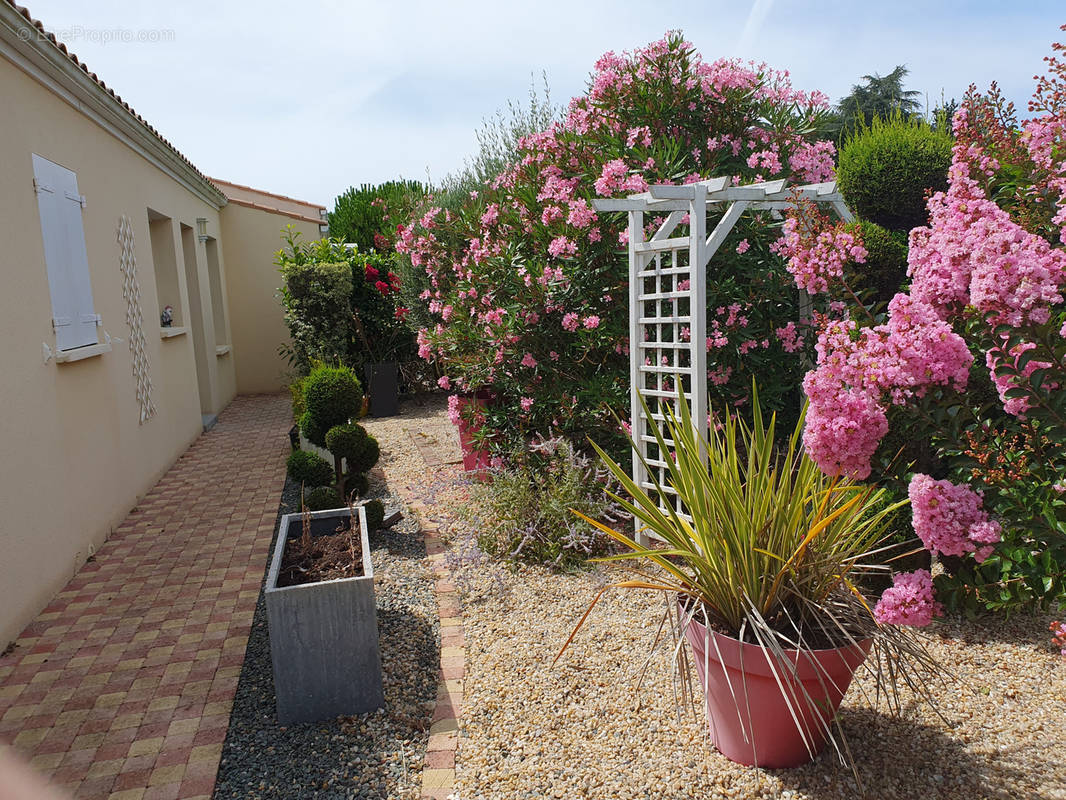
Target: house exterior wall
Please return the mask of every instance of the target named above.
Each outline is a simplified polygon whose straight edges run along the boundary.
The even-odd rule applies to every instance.
[[[231,333],[215,331],[207,248],[194,234],[187,273],[180,225],[197,230],[197,218],[207,219],[207,235],[220,238],[220,200],[211,202],[212,187],[204,180],[200,190],[193,178],[180,180],[148,157],[127,139],[92,116],[92,96],[47,86],[49,76],[36,73],[17,44],[0,40],[0,97],[5,110],[0,132],[0,221],[5,243],[0,262],[5,285],[0,293],[0,439],[3,450],[0,469],[0,649],[21,631],[202,430],[201,413],[217,414],[235,395],[234,354],[216,355],[215,342]],[[51,304],[31,157],[35,153],[74,171],[86,205],[82,213],[95,312],[102,317],[99,338],[116,337],[111,351],[70,363],[45,360],[46,348],[55,348]],[[186,326],[191,308],[187,275],[197,277],[207,361],[205,397],[200,396],[191,332],[161,339],[159,303],[147,209],[172,218],[177,288]],[[117,234],[121,215],[131,218],[155,414],[141,424]],[[221,285],[225,286],[225,247],[216,248]],[[101,90],[101,116],[109,102]]]
[[[275,253],[286,245],[281,237],[282,228],[290,224],[301,234],[304,242],[320,238],[318,223],[296,218],[278,212],[244,206],[232,201],[221,212],[229,295],[232,301],[230,321],[236,358],[236,389],[240,394],[277,391],[287,387],[289,364],[278,352],[279,346],[290,341],[278,292],[282,282],[278,266],[274,263]],[[230,188],[220,183],[228,195]]]

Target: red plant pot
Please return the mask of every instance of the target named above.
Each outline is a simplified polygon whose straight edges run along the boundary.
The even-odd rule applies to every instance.
[[[766,649],[706,629],[702,623],[693,618],[685,625],[685,637],[692,650],[698,674],[705,691],[708,720],[712,741],[721,753],[734,762],[768,768],[795,767],[811,761],[827,743],[829,726],[858,668],[868,655],[873,640],[867,639],[841,648],[809,651],[784,650],[784,660],[780,661]],[[682,620],[687,619],[688,613],[682,608]]]
[[[489,452],[483,448],[477,448],[473,442],[474,435],[479,431],[481,426],[477,421],[467,421],[465,410],[472,405],[478,408],[484,408],[487,403],[487,396],[479,394],[474,396],[460,396],[458,400],[458,407],[460,414],[458,425],[459,438],[463,457],[463,466],[465,471],[477,473],[477,477],[487,477],[489,464]]]

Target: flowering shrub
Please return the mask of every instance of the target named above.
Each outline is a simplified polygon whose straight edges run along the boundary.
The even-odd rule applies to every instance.
[[[486,409],[486,424],[501,448],[537,433],[582,441],[587,434],[618,450],[624,446],[611,412],[628,404],[627,221],[622,215],[596,213],[592,200],[643,191],[650,183],[681,183],[724,174],[735,183],[786,177],[802,182],[824,180],[832,174],[833,144],[812,140],[827,108],[824,95],[793,90],[785,73],[729,60],[705,62],[679,34],[672,34],[630,54],[607,53],[597,63],[586,94],[571,101],[565,120],[519,140],[517,159],[487,186],[476,189],[460,209],[441,208],[432,198],[401,233],[396,247],[429,282],[422,295],[431,319],[418,335],[419,354],[440,364],[449,385],[465,392],[490,388],[497,400]],[[770,216],[744,216],[710,266],[708,339],[711,397],[718,407],[747,403],[753,373],[757,374],[765,405],[796,413],[804,352],[812,343],[799,319],[797,293],[770,245],[776,236]],[[647,222],[651,231],[663,221],[653,218]]]
[[[940,553],[947,572],[936,579],[938,593],[948,605],[1000,607],[1030,602],[1061,602],[1066,596],[1066,503],[1059,488],[1066,470],[1066,317],[1066,65],[1054,56],[1029,108],[1039,115],[1020,126],[995,87],[985,96],[971,87],[953,122],[955,137],[948,188],[928,199],[929,225],[909,232],[909,291],[895,295],[883,320],[857,300],[842,279],[842,262],[855,257],[852,244],[826,221],[800,235],[801,220],[789,224],[781,246],[797,282],[847,301],[845,314],[825,321],[817,339],[817,366],[803,380],[811,405],[805,436],[808,451],[825,472],[903,484],[913,463],[947,481],[917,473],[909,484],[915,531],[929,549]]]

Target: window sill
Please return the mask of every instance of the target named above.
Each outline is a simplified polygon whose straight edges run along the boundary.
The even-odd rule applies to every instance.
[[[185,335],[188,329],[185,327],[165,327],[160,329],[160,339],[167,339]]]
[[[219,357],[225,356],[231,352],[231,347],[228,343],[224,345],[218,345],[215,350],[216,356]]]
[[[98,356],[112,351],[112,346],[108,343],[101,343],[94,345],[90,345],[65,351],[60,351],[55,358],[57,364],[71,363]]]

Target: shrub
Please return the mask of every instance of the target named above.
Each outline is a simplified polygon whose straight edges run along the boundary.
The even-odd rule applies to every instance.
[[[928,200],[929,225],[909,232],[909,291],[893,298],[883,323],[841,286],[836,298],[851,301],[845,318],[828,321],[819,338],[819,364],[804,379],[810,406],[804,438],[809,453],[827,473],[874,479],[911,496],[915,532],[944,568],[934,579],[938,598],[949,608],[1045,606],[1066,602],[1066,376],[1066,187],[1062,155],[1066,150],[1066,63],[1052,56],[1029,109],[1040,115],[1022,123],[994,86],[986,96],[970,88],[953,121],[955,137],[948,188]],[[926,468],[915,464],[899,443],[924,442]]]
[[[918,118],[906,119],[896,115],[885,119],[876,119],[845,142],[840,151],[837,173],[837,182],[850,208],[860,217],[892,230],[905,231],[925,224],[927,219],[925,200],[929,192],[941,191],[947,188],[947,172],[951,162],[952,139],[946,132],[935,130]]]
[[[326,436],[326,446],[331,452],[344,458],[349,469],[354,473],[360,474],[365,473],[377,463],[380,455],[380,450],[377,440],[368,434],[362,426],[353,423],[331,427]]]
[[[375,499],[367,502],[364,507],[367,521],[368,533],[375,531],[380,528],[385,516],[383,503],[379,500]]]
[[[346,367],[334,367],[322,366],[313,370],[304,383],[304,399],[311,432],[318,434],[322,438],[313,438],[305,431],[305,436],[316,445],[326,446],[325,434],[334,426],[347,424],[350,419],[358,415],[362,404],[362,388],[353,370]]]
[[[305,492],[303,501],[306,508],[310,511],[316,511],[343,507],[343,504],[337,492],[334,488],[327,486],[320,486],[309,491]]]
[[[291,453],[287,460],[287,474],[294,481],[308,487],[322,487],[333,483],[334,477],[334,469],[326,460],[317,454],[309,451],[296,450]]]
[[[578,453],[561,438],[539,441],[527,451],[515,453],[509,466],[495,471],[491,483],[479,484],[473,490],[472,522],[476,526],[478,546],[486,553],[507,560],[541,563],[561,569],[570,569],[582,565],[587,557],[605,554],[609,540],[587,523],[573,514],[572,508],[596,519],[618,519],[618,508],[607,494],[608,476],[594,460]]]
[[[351,266],[345,261],[319,261],[306,259],[280,260],[283,285],[281,290],[286,322],[292,341],[293,356],[297,366],[309,364],[313,360],[331,363],[345,360],[352,349],[350,299],[353,289]],[[289,231],[290,241],[295,245],[295,233]]]
[[[362,184],[359,188],[351,187],[343,194],[336,198],[333,211],[328,214],[329,231],[331,236],[347,243],[354,243],[361,253],[375,252],[384,253],[392,249],[397,224],[406,221],[412,209],[426,192],[425,186],[416,181],[400,180],[386,182],[378,185]]]
[[[369,481],[366,473],[359,473],[349,472],[344,475],[345,500],[353,496],[358,497],[364,496],[367,492],[369,488]]]
[[[856,225],[856,231],[866,251],[865,261],[861,264],[851,264],[847,270],[847,276],[853,288],[860,290],[869,290],[876,301],[886,303],[899,291],[906,278],[907,266],[907,238],[903,232],[891,231],[875,223],[860,219]]]
[[[496,395],[485,422],[498,447],[520,444],[534,434],[584,440],[588,436],[621,452],[625,445],[610,410],[628,405],[627,291],[626,217],[594,212],[591,200],[642,191],[650,183],[678,183],[714,176],[733,176],[744,182],[780,177],[800,182],[825,180],[832,175],[833,144],[808,140],[828,110],[824,95],[793,91],[785,74],[728,60],[706,63],[678,33],[664,39],[622,56],[610,52],[598,61],[586,95],[571,100],[566,120],[519,140],[517,159],[493,181],[469,194],[460,209],[446,209],[430,197],[402,233],[396,248],[430,279],[422,295],[430,320],[419,333],[419,353],[447,371],[442,382],[468,392],[486,388]],[[707,325],[714,331],[710,391],[719,408],[747,403],[753,373],[757,374],[768,406],[796,415],[800,403],[796,390],[803,367],[803,335],[794,336],[799,301],[781,261],[769,251],[773,220],[753,213],[743,217],[709,266],[708,306],[719,311]],[[778,332],[791,322],[793,327],[783,340]],[[707,222],[711,230],[719,217],[716,211]],[[662,221],[649,215],[649,229]]]
[[[285,282],[281,292],[286,321],[293,343],[289,357],[300,372],[306,371],[316,362],[337,363],[361,369],[365,363],[406,360],[414,357],[414,335],[405,321],[408,312],[400,300],[400,279],[394,268],[394,255],[384,255],[347,248],[341,239],[326,239],[304,244],[290,228],[287,235],[288,249],[275,254]]]

